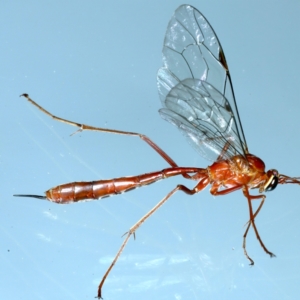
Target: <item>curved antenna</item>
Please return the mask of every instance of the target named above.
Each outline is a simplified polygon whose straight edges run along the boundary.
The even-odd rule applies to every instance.
[[[12,196],[19,197],[28,197],[35,198],[43,200],[47,200],[47,197],[45,196],[38,195],[22,194],[16,194]]]
[[[278,183],[281,184],[300,184],[300,177],[291,177],[281,174],[280,174],[278,179]]]

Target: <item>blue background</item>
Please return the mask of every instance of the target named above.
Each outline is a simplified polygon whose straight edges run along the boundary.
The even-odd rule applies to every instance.
[[[26,93],[51,112],[62,117],[96,126],[146,133],[181,166],[205,167],[209,164],[194,151],[176,129],[161,119],[157,112],[160,107],[156,86],[156,73],[161,64],[161,50],[167,24],[175,9],[182,3],[178,1],[74,1],[0,1],[1,66],[0,70],[1,94],[1,137],[0,160],[1,175],[0,210],[0,274],[0,299],[94,299],[98,284],[122,242],[121,236],[144,214],[179,183],[192,187],[193,183],[177,177],[109,199],[71,205],[59,205],[35,199],[12,197],[18,193],[42,194],[46,190],[61,183],[134,175],[162,169],[168,166],[158,155],[137,138],[89,132],[69,136],[77,129],[51,120],[18,95]],[[247,241],[248,253],[255,261],[255,267],[249,267],[242,249],[242,237],[248,217],[247,202],[240,191],[221,197],[211,197],[208,189],[192,197],[179,192],[139,229],[135,240],[130,241],[103,288],[104,299],[267,299],[296,299],[300,292],[300,265],[299,242],[300,214],[299,186],[281,186],[267,195],[267,200],[256,221],[261,236],[266,245],[278,257],[271,259],[264,253],[251,229]],[[300,37],[299,1],[191,1],[207,18],[217,33],[224,49],[231,73],[239,110],[250,152],[262,158],[268,169],[276,168],[285,175],[299,176],[299,101]]]

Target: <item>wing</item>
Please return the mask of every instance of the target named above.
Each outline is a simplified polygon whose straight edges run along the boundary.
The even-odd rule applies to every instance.
[[[224,159],[229,159],[233,156],[238,154],[245,156],[248,152],[247,146],[239,116],[228,68],[222,48],[216,35],[209,23],[201,13],[193,7],[188,5],[182,5],[175,12],[168,25],[163,46],[163,67],[159,69],[157,77],[158,88],[163,107],[160,111],[162,118],[177,126],[204,158],[214,161]]]

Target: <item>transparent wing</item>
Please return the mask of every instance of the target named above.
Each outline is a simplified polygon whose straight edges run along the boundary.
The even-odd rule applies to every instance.
[[[159,112],[164,119],[177,126],[204,158],[214,161],[224,159],[229,159],[233,156],[239,154],[245,156],[248,152],[247,146],[239,116],[229,73],[223,50],[215,33],[209,23],[201,13],[193,7],[188,5],[182,5],[175,12],[168,25],[163,46],[163,67],[159,69],[157,77],[158,88],[163,107]]]

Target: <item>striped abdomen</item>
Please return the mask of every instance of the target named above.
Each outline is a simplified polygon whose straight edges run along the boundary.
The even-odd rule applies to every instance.
[[[161,179],[186,173],[192,173],[200,170],[197,168],[181,168],[170,168],[159,171],[136,176],[124,177],[106,180],[102,180],[89,182],[74,182],[61,185],[52,188],[45,192],[47,199],[53,202],[63,204],[91,199],[96,199],[122,193],[135,188],[155,182]]]

